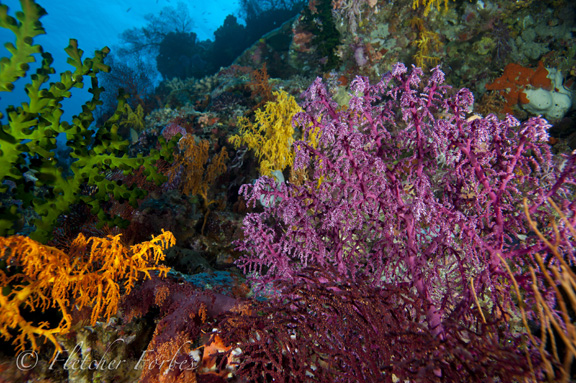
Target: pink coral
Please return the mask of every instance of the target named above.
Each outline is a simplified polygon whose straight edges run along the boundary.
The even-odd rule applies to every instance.
[[[181,134],[183,138],[187,133],[185,129],[181,126],[177,124],[173,123],[171,123],[165,127],[162,131],[162,136],[168,141],[169,141],[175,136],[178,134]]]
[[[503,282],[507,275],[500,258],[522,257],[537,251],[518,240],[529,233],[523,217],[517,212],[525,196],[545,222],[549,213],[541,207],[549,196],[561,203],[570,196],[569,184],[575,182],[572,165],[561,171],[551,160],[546,121],[535,117],[522,124],[511,116],[501,121],[494,115],[472,120],[467,119],[474,98],[469,90],[452,91],[444,82],[444,73],[436,67],[426,82],[422,80],[423,72],[418,68],[410,70],[399,64],[374,86],[365,77],[356,77],[351,86],[353,95],[347,108],[341,108],[329,95],[320,78],[305,93],[304,112],[295,117],[295,123],[305,129],[302,141],[295,142],[294,170],[305,170],[309,178],[300,185],[277,182],[269,177],[262,177],[253,185],[242,185],[241,192],[251,205],[261,201],[275,201],[264,208],[264,212],[248,214],[244,221],[245,238],[237,244],[244,254],[237,264],[263,283],[278,280],[299,281],[299,269],[309,266],[334,266],[345,280],[369,275],[375,285],[394,283],[407,284],[429,303],[427,318],[430,327],[438,336],[444,332],[443,322],[456,307],[474,308],[473,296],[484,296],[494,302],[513,305],[507,286]],[[306,142],[313,134],[317,139],[317,146]]]

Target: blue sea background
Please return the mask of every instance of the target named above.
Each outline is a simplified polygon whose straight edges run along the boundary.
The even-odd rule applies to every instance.
[[[64,71],[73,69],[66,62],[67,56],[64,50],[68,45],[70,38],[77,39],[79,46],[85,53],[85,57],[92,57],[94,51],[108,45],[113,51],[121,42],[119,36],[125,30],[146,25],[145,14],[157,14],[165,7],[177,7],[179,1],[173,0],[102,0],[98,1],[78,0],[38,0],[37,2],[49,13],[40,19],[47,34],[36,37],[35,42],[43,46],[45,52],[51,53],[54,59],[55,76]],[[192,30],[197,34],[199,40],[214,39],[213,32],[221,25],[228,14],[236,15],[241,23],[239,12],[240,8],[238,0],[211,0],[209,1],[185,1],[194,23]],[[73,96],[64,103],[64,119],[69,121],[72,116],[81,112],[81,107],[90,97],[87,85],[82,89],[73,89]],[[27,78],[18,80],[14,91],[9,93],[0,93],[0,110],[6,110],[7,105],[18,105],[26,100],[24,89]],[[14,42],[14,35],[8,30],[0,29],[0,57],[7,57],[8,53],[4,46],[8,42]],[[12,16],[21,9],[19,0],[7,0],[0,3],[7,5]],[[36,67],[32,66],[32,74]]]

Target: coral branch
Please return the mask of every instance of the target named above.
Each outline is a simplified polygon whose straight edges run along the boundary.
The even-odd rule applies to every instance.
[[[29,340],[33,350],[38,350],[37,337],[42,336],[52,342],[58,351],[62,351],[54,335],[67,333],[72,325],[70,313],[75,306],[79,311],[84,307],[91,307],[92,311],[90,321],[93,326],[100,317],[107,321],[116,313],[121,295],[130,292],[136,282],[143,276],[150,278],[152,272],[159,272],[161,276],[166,274],[170,268],[157,265],[164,259],[164,250],[175,244],[175,237],[169,232],[163,232],[158,236],[154,237],[149,241],[127,248],[122,244],[120,235],[103,238],[92,237],[87,240],[81,233],[71,244],[67,253],[53,247],[45,246],[24,236],[0,237],[0,257],[7,265],[6,269],[0,269],[0,286],[4,289],[0,297],[0,329],[3,337],[9,340],[12,336],[10,330],[15,329],[19,332],[14,341],[22,351]],[[52,328],[45,322],[37,324],[24,318],[22,308],[44,311],[49,308],[57,308],[62,314],[62,319],[58,326]]]
[[[495,302],[484,315],[497,317],[514,310],[514,303],[503,280],[507,276],[499,256],[509,259],[535,253],[540,248],[522,240],[530,231],[519,212],[522,198],[528,197],[532,205],[541,206],[550,194],[557,203],[570,204],[573,199],[574,162],[566,157],[553,163],[548,141],[548,124],[544,119],[534,118],[522,123],[510,116],[501,121],[494,115],[472,120],[466,118],[473,103],[473,96],[466,88],[453,93],[444,83],[444,74],[436,67],[426,82],[421,79],[422,72],[418,67],[410,71],[399,63],[377,84],[371,85],[367,78],[357,77],[352,84],[352,96],[347,109],[338,109],[319,78],[305,93],[304,112],[297,115],[294,121],[304,129],[302,140],[295,143],[294,171],[305,170],[308,178],[299,183],[277,183],[269,177],[262,177],[252,185],[243,185],[240,191],[249,204],[264,204],[264,212],[248,214],[244,221],[245,238],[237,243],[243,255],[236,263],[262,285],[275,280],[298,281],[300,268],[335,266],[344,278],[369,277],[376,286],[387,283],[409,284],[430,304],[426,315],[429,326],[437,336],[444,336],[443,322],[458,306],[477,311],[475,300]],[[540,208],[538,220],[549,220],[550,212]]]

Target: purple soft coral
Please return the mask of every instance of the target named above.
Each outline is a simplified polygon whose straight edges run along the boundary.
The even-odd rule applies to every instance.
[[[376,85],[371,85],[367,78],[357,77],[352,84],[353,95],[347,108],[339,108],[318,78],[305,93],[304,112],[296,116],[294,122],[303,129],[303,140],[295,143],[294,169],[307,172],[307,180],[299,184],[277,184],[270,178],[262,177],[253,185],[244,185],[240,191],[250,202],[269,201],[263,212],[250,214],[244,220],[245,238],[236,245],[244,254],[237,264],[262,283],[277,280],[297,280],[298,270],[308,266],[334,265],[344,280],[370,276],[375,286],[391,283],[411,286],[429,305],[427,321],[433,334],[443,334],[442,321],[457,308],[473,309],[475,296],[490,300],[495,314],[503,312],[511,301],[501,277],[507,275],[499,260],[530,253],[530,244],[519,241],[528,233],[520,205],[525,197],[542,218],[547,210],[539,208],[548,196],[565,201],[565,182],[555,185],[560,173],[553,161],[547,141],[549,124],[542,118],[534,118],[522,124],[510,115],[502,121],[493,116],[467,118],[473,104],[473,95],[466,89],[454,91],[444,83],[444,75],[438,66],[423,85],[421,70],[399,64]],[[311,145],[308,139],[318,132],[318,145]]]

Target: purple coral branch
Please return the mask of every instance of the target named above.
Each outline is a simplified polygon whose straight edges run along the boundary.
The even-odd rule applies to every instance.
[[[253,185],[242,186],[241,193],[252,203],[267,201],[264,212],[249,215],[245,221],[245,239],[236,244],[244,255],[237,263],[262,283],[278,280],[298,281],[298,271],[307,266],[335,266],[342,277],[352,280],[369,275],[376,287],[385,283],[409,284],[428,303],[427,320],[430,331],[443,336],[443,322],[456,306],[471,310],[475,305],[470,283],[474,280],[475,295],[492,298],[495,307],[503,306],[512,298],[503,293],[502,278],[506,273],[500,264],[500,257],[532,253],[528,244],[519,244],[518,237],[528,232],[520,207],[524,197],[534,204],[541,204],[552,191],[554,196],[568,195],[567,185],[574,182],[574,173],[561,172],[553,161],[547,141],[548,122],[540,118],[533,118],[522,124],[511,116],[500,122],[494,115],[472,120],[466,119],[473,106],[473,95],[465,88],[454,93],[444,82],[444,75],[439,67],[434,68],[424,85],[420,68],[409,69],[399,63],[374,86],[366,78],[358,77],[351,84],[352,96],[347,109],[338,108],[319,78],[304,92],[303,112],[296,116],[294,123],[303,130],[303,139],[295,144],[294,170],[305,170],[310,178],[300,185],[288,184],[277,185],[272,179],[261,178]],[[307,140],[319,129],[318,147],[312,147]],[[565,166],[575,167],[573,158]]]

